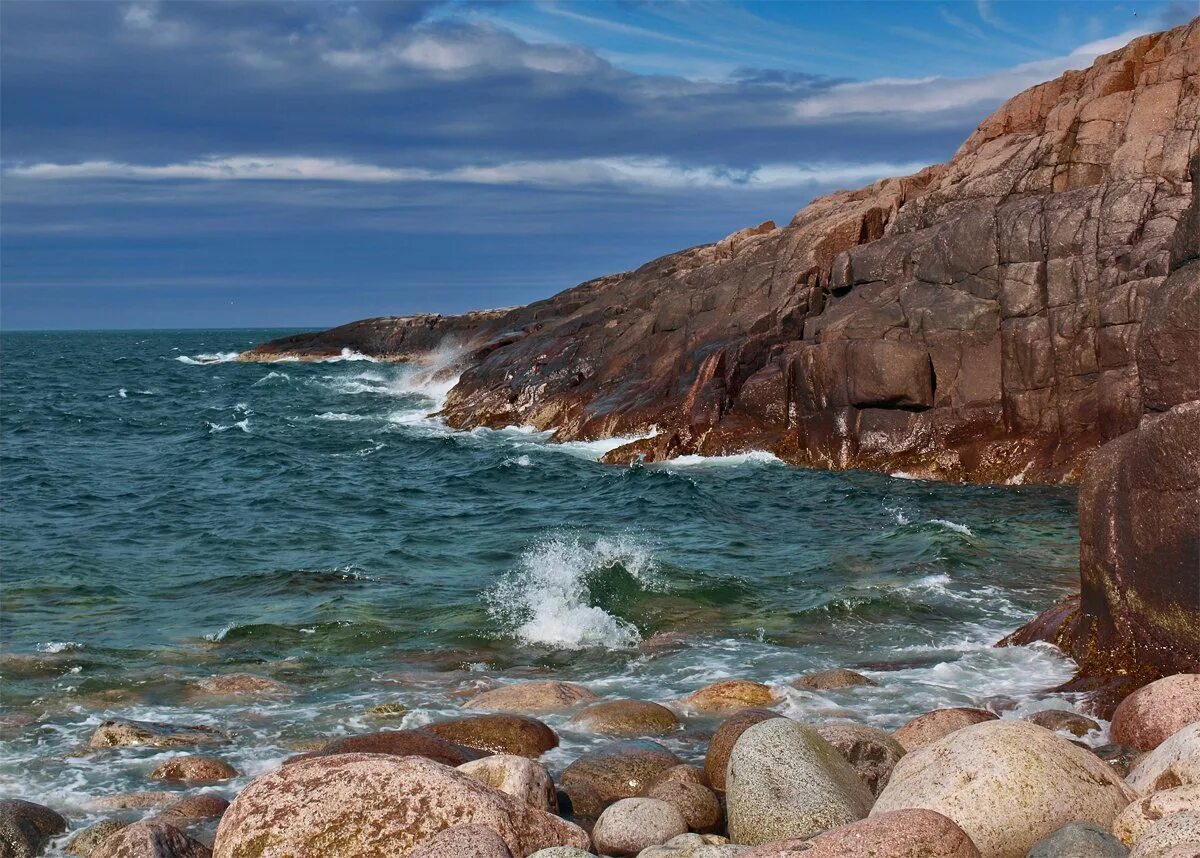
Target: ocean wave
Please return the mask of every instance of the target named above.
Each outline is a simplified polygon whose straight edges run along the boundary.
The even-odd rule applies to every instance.
[[[230,362],[236,360],[240,353],[238,352],[222,352],[218,353],[203,353],[192,356],[180,355],[175,358],[176,361],[190,365],[207,365]]]
[[[325,412],[314,415],[314,419],[327,421],[342,422],[355,422],[376,419],[368,415],[363,415],[340,412]]]
[[[767,451],[750,451],[746,453],[716,456],[687,455],[648,464],[647,468],[659,468],[668,470],[678,468],[701,467],[734,467],[749,464],[776,464],[782,462],[777,456]]]
[[[83,649],[83,645],[79,643],[71,641],[62,641],[60,642],[49,642],[41,643],[36,646],[36,650],[43,653],[54,654]]]
[[[230,424],[220,424],[211,422],[207,422],[210,434],[221,433],[236,428],[248,434],[251,432],[249,425],[249,419],[248,417]]]
[[[286,373],[272,370],[262,377],[253,383],[255,387],[269,383],[273,381],[277,381],[281,380],[290,382],[290,376]]]
[[[928,523],[936,525],[940,527],[960,534],[965,536],[972,537],[975,535],[971,529],[965,525],[950,520],[942,519],[930,519]]]

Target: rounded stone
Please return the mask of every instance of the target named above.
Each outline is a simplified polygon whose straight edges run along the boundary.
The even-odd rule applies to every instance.
[[[505,843],[496,833],[485,827],[477,825],[465,825],[446,829],[410,852],[408,858],[513,858]]]
[[[1200,784],[1200,722],[1186,726],[1137,761],[1126,778],[1128,784],[1140,795],[1148,795],[1154,792],[1190,784]]]
[[[835,690],[860,686],[878,686],[877,682],[855,671],[843,668],[834,668],[808,674],[794,681],[792,685],[797,688],[820,690]]]
[[[181,725],[166,723],[138,721],[127,719],[108,719],[99,725],[90,737],[88,746],[94,749],[143,746],[154,747],[176,747],[192,745],[211,745],[225,743],[227,737],[213,728],[201,725]]]
[[[896,763],[905,753],[904,748],[885,731],[865,725],[832,723],[815,726],[817,733],[835,748],[851,765],[867,785],[873,795],[877,796],[887,784]]]
[[[1077,737],[1081,737],[1092,731],[1097,731],[1101,728],[1099,723],[1088,717],[1067,710],[1057,709],[1045,709],[1028,716],[1027,720],[1052,731],[1069,733]]]
[[[384,754],[396,756],[420,756],[451,767],[479,758],[479,754],[422,730],[397,730],[356,735],[333,740],[328,742],[316,751],[291,757],[284,761],[284,765],[290,765],[301,761],[318,757],[353,753],[360,754]]]
[[[1110,833],[1093,823],[1073,822],[1065,825],[1033,845],[1025,858],[1125,858],[1129,852],[1122,843]]]
[[[666,770],[683,763],[677,756],[658,743],[648,740],[626,740],[607,744],[578,758],[565,769],[560,778],[560,786],[570,796],[575,815],[595,818],[610,804],[620,799],[643,795],[656,778]]]
[[[145,809],[152,808],[168,804],[178,799],[181,793],[162,791],[140,791],[136,792],[121,793],[105,796],[89,801],[86,806],[89,810],[106,811]]]
[[[750,708],[770,706],[777,702],[777,695],[768,685],[746,680],[728,680],[711,684],[689,694],[679,701],[687,708],[700,713],[715,714],[728,714]]]
[[[595,825],[592,835],[596,848],[601,854],[619,856],[632,856],[651,846],[662,844],[674,837],[687,832],[688,827],[682,815],[673,804],[653,798],[627,798],[616,802],[603,811]]]
[[[532,681],[508,685],[485,692],[472,698],[464,704],[464,708],[524,714],[542,714],[559,712],[600,699],[597,695],[585,687],[574,683],[557,681]]]
[[[207,846],[185,834],[173,825],[161,821],[149,820],[128,825],[103,840],[97,848],[90,854],[89,858],[211,858],[212,852]]]
[[[1113,714],[1110,731],[1112,741],[1144,751],[1152,750],[1187,725],[1200,720],[1200,674],[1176,674],[1153,682],[1139,689],[1122,701]]]
[[[967,707],[956,707],[934,710],[912,719],[892,733],[892,737],[908,752],[938,740],[962,728],[987,721],[998,720],[994,713],[985,710]]]
[[[738,739],[729,758],[726,785],[727,830],[733,843],[755,845],[775,840],[812,837],[827,830],[865,817],[872,807],[872,797],[868,788],[847,761],[812,728],[786,718],[776,718],[751,726]]]
[[[0,854],[8,853],[14,856],[31,856],[40,854],[51,838],[67,831],[66,819],[52,809],[39,804],[18,799],[0,800]]]
[[[1134,802],[1124,809],[1113,823],[1112,832],[1126,846],[1133,846],[1146,831],[1157,821],[1173,814],[1193,810],[1200,809],[1200,785],[1192,784],[1156,792],[1147,797]]]
[[[987,721],[959,729],[939,740],[909,752],[897,763],[889,782],[876,801],[872,815],[905,808],[926,808],[946,815],[966,831],[985,858],[1020,858],[1038,841],[1067,823],[1089,821],[1107,829],[1121,810],[1136,796],[1101,759],[1050,731],[1024,721],[1007,719]]]
[[[710,786],[708,779],[703,769],[698,766],[687,764],[681,764],[665,770],[655,778],[651,784],[651,788],[667,782],[686,782],[698,784],[706,787]]]
[[[608,736],[621,737],[659,736],[679,730],[681,723],[679,718],[671,709],[653,702],[629,699],[618,699],[598,702],[590,705],[574,716],[570,721],[571,725],[579,729]]]
[[[185,797],[167,806],[158,814],[157,819],[179,827],[184,827],[202,821],[220,818],[230,805],[229,801],[216,793],[205,792]]]
[[[281,696],[291,693],[292,689],[285,684],[269,678],[247,673],[233,673],[212,676],[195,683],[195,688],[207,694],[225,696]]]
[[[588,851],[575,847],[560,846],[543,849],[538,851],[529,856],[529,858],[595,858],[594,854]]]
[[[129,823],[119,820],[107,819],[96,823],[78,832],[70,839],[65,848],[66,854],[88,858],[96,848],[108,837],[126,827]]]
[[[189,782],[219,781],[236,777],[238,771],[221,759],[212,756],[187,754],[174,757],[158,765],[151,773],[150,778],[157,780]]]
[[[767,709],[751,708],[739,712],[724,720],[719,726],[710,740],[705,759],[704,770],[710,785],[718,794],[725,792],[727,765],[729,756],[736,742],[745,731],[755,724],[780,717],[779,714]]]
[[[515,754],[535,759],[559,744],[559,737],[549,726],[537,719],[526,716],[500,713],[471,716],[425,725],[421,729],[462,747],[486,754]]]
[[[1170,815],[1152,824],[1139,838],[1130,854],[1130,858],[1192,858],[1200,854],[1200,810],[1193,810]]]
[[[717,829],[721,822],[722,814],[719,801],[711,789],[699,783],[685,780],[664,780],[651,787],[647,793],[648,797],[667,802],[677,808],[683,817],[689,830],[696,832],[711,832]]]
[[[746,852],[739,853],[738,858],[789,858],[793,855],[809,858],[979,858],[979,853],[967,834],[950,819],[932,811],[917,809],[905,809],[882,814],[835,828],[808,840],[791,840],[756,847]]]
[[[285,766],[257,778],[240,792],[221,821],[214,848],[215,858],[281,858],[285,856],[338,854],[339,858],[380,858],[405,855],[446,828],[464,825],[483,825],[498,834],[511,852],[522,855],[553,845],[589,846],[588,836],[581,828],[487,786],[461,772],[421,757],[360,754],[347,754],[312,759]]]
[[[737,858],[745,853],[749,847],[730,844],[726,838],[717,835],[689,833],[675,837],[663,844],[651,847],[639,854],[638,858]]]
[[[457,766],[458,770],[491,787],[507,794],[533,807],[552,813],[558,810],[555,784],[544,766],[523,756],[508,754],[497,754]]]

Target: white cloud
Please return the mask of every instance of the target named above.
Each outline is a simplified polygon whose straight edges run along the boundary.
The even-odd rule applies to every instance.
[[[769,164],[745,170],[710,165],[690,166],[665,158],[622,157],[516,161],[492,165],[469,165],[440,170],[376,165],[347,160],[322,158],[233,156],[206,158],[168,165],[146,165],[100,160],[68,164],[44,163],[7,166],[6,176],[40,180],[231,181],[292,181],[362,183],[397,183],[434,182],[485,185],[531,185],[553,187],[614,186],[638,189],[672,190],[691,189],[762,190],[821,185],[859,185],[887,176],[909,174],[925,164],[876,162],[850,163]]]

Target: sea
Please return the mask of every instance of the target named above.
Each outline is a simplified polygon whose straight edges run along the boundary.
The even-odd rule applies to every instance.
[[[889,729],[937,706],[988,706],[1013,718],[1040,708],[1074,708],[1079,701],[1046,690],[1070,677],[1074,665],[1051,646],[994,648],[997,640],[1078,585],[1076,494],[1067,487],[955,485],[866,472],[831,473],[790,467],[764,452],[624,467],[597,462],[623,439],[562,443],[528,427],[454,432],[436,414],[453,380],[419,367],[377,362],[351,351],[325,362],[236,363],[238,352],[286,331],[5,332],[0,338],[0,794],[50,804],[80,826],[103,817],[94,800],[126,791],[170,789],[147,774],[179,750],[81,751],[94,727],[111,717],[215,726],[232,738],[218,753],[239,769],[238,779],[207,788],[231,796],[250,779],[317,740],[373,730],[408,728],[455,715],[469,695],[508,681],[550,678],[581,682],[600,694],[672,702],[705,684],[734,677],[775,685],[783,714],[808,721],[853,720]],[[198,690],[198,681],[230,672],[251,673],[286,684],[287,693],[265,697],[214,697]],[[879,685],[822,692],[794,688],[792,679],[828,666],[858,669]],[[546,716],[563,741],[545,760],[556,771],[600,739],[573,730],[564,716]],[[691,718],[687,730],[660,740],[686,759],[700,759],[711,722]],[[389,702],[406,710],[381,721],[370,709]]]

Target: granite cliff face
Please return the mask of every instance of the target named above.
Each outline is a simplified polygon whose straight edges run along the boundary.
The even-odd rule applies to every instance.
[[[602,277],[526,307],[460,316],[370,320],[264,345],[245,359],[336,354],[342,347],[406,361],[454,351],[462,375],[445,404],[444,417],[456,428],[526,424],[557,431],[558,440],[654,435],[609,453],[612,462],[767,449],[792,463],[831,468],[868,468],[941,478],[986,481],[1074,481],[1096,447],[1135,428],[1145,411],[1170,392],[1142,383],[1147,371],[1176,386],[1192,356],[1143,348],[1141,333],[1168,272],[1172,245],[1191,195],[1188,161],[1200,148],[1200,22],[1142,38],[1092,64],[1016,96],[980,126],[947,164],[817,199],[781,228],[769,222],[648,263],[636,271]]]

